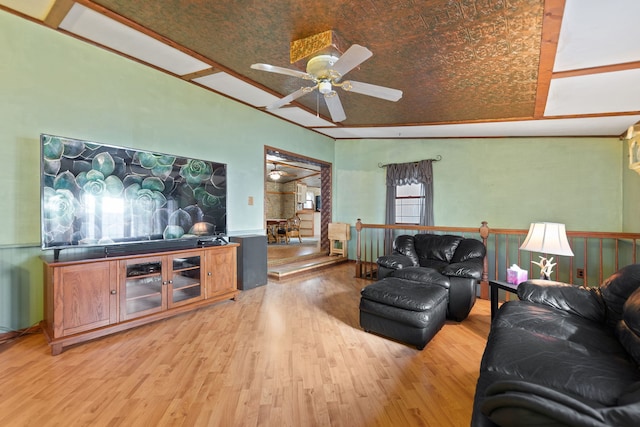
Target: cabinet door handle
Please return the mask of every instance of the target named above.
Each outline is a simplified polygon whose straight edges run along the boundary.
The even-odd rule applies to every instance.
[[[210,272],[207,273],[208,276],[212,276],[212,273]]]
[[[114,295],[118,292],[116,290],[112,290],[111,289],[110,294]]]
[[[168,282],[167,281],[163,281],[162,284],[163,285],[167,285]]]
[[[171,284],[174,282],[171,280],[170,279],[168,283]]]

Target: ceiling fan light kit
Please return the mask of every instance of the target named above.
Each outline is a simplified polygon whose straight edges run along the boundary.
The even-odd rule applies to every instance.
[[[330,81],[326,80],[322,81],[318,84],[318,89],[321,94],[326,95],[332,92],[332,85]]]
[[[278,167],[278,163],[274,162],[273,161],[274,168],[275,169],[273,169],[267,173],[267,177],[272,180],[276,181],[280,179],[281,177],[286,176],[296,176],[284,170],[279,170]]]
[[[402,91],[382,86],[354,81],[347,81],[340,83],[341,78],[373,55],[371,51],[365,47],[354,44],[340,57],[327,54],[321,54],[311,58],[307,63],[306,72],[260,63],[251,65],[252,69],[276,73],[313,81],[316,86],[305,86],[266,107],[267,111],[272,111],[292,102],[296,99],[317,89],[322,94],[333,122],[340,122],[346,119],[346,115],[339,97],[333,87],[340,87],[344,90],[395,102],[402,98]]]

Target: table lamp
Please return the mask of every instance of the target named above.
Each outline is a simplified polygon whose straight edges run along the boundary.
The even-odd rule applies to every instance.
[[[527,251],[553,255],[570,256],[574,256],[569,244],[566,234],[565,225],[559,223],[542,222],[538,223],[531,223],[529,231],[520,249]],[[541,279],[549,280],[553,268],[556,264],[552,263],[553,257],[547,260],[546,256],[540,256],[540,262],[530,261],[535,264],[541,267]]]

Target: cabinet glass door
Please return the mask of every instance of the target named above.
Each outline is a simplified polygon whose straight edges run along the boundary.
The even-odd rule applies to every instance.
[[[170,294],[169,303],[169,307],[192,302],[203,298],[202,275],[201,263],[202,255],[192,255],[183,257],[176,255],[171,260],[172,264],[172,274],[169,282],[170,286],[169,290]]]
[[[162,258],[149,261],[138,260],[130,263],[126,261],[126,269],[123,290],[122,288],[123,298],[121,302],[122,319],[129,319],[159,311],[164,310],[162,266]]]

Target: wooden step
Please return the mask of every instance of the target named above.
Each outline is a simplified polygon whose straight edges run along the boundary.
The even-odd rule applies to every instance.
[[[270,265],[268,268],[268,277],[274,279],[279,280],[292,277],[304,273],[306,273],[338,264],[349,261],[346,257],[336,256],[321,255],[297,260],[289,263],[276,265]]]

